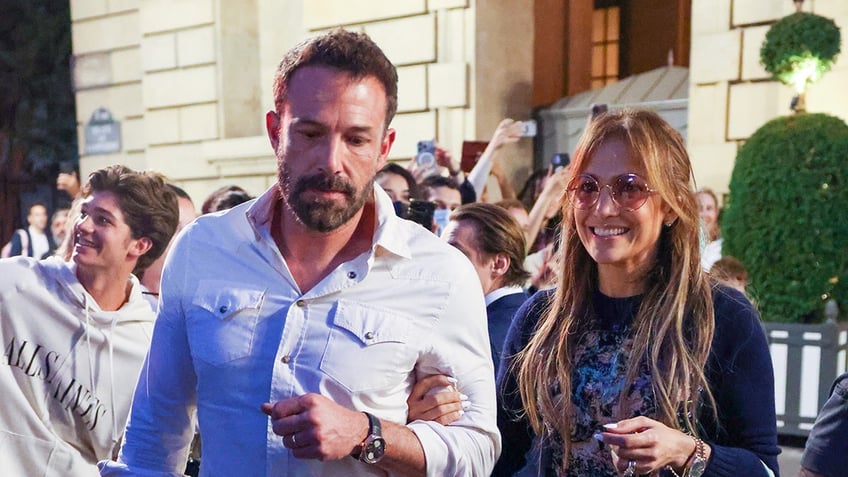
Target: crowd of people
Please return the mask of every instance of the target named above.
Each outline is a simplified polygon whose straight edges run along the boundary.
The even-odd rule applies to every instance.
[[[0,260],[0,334],[6,354],[0,373],[5,398],[0,410],[0,461],[9,476],[168,476],[201,471],[208,475],[515,475],[525,469],[546,476],[779,476],[772,362],[757,311],[745,294],[747,275],[740,261],[721,255],[718,197],[709,190],[697,191],[683,138],[653,111],[624,109],[603,111],[591,118],[572,158],[533,172],[518,195],[501,167],[503,148],[524,138],[522,122],[504,118],[468,173],[452,153],[435,143],[433,166],[414,159],[407,166],[387,160],[397,134],[390,126],[397,107],[397,72],[368,35],[337,29],[307,40],[285,54],[274,77],[274,107],[265,116],[268,138],[278,162],[277,183],[256,197],[236,185],[219,188],[202,202],[200,216],[190,196],[160,175],[112,165],[92,172],[81,187],[76,172],[60,175],[59,187],[78,197],[70,208],[57,210],[48,229],[46,206],[34,203]],[[806,475],[836,476],[844,469],[831,436],[845,427],[845,383],[839,382],[804,462]]]

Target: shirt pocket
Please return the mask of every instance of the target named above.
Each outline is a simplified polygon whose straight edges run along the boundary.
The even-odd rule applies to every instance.
[[[219,365],[243,358],[251,354],[256,327],[265,295],[265,290],[246,288],[241,283],[213,280],[204,280],[199,283],[186,319],[188,338],[192,356],[212,365]]]
[[[416,354],[409,344],[409,335],[412,328],[412,318],[392,311],[360,303],[344,300],[340,300],[334,314],[328,340],[320,364],[320,370],[352,392],[361,392],[387,387],[405,380],[415,361]]]

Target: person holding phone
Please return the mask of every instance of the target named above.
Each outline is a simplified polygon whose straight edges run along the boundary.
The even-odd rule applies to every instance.
[[[489,176],[492,172],[498,152],[506,145],[515,143],[525,136],[529,129],[525,122],[512,120],[514,119],[505,118],[497,126],[488,145],[479,158],[477,162],[468,174],[467,180],[472,185],[477,198],[482,197],[485,186]],[[535,122],[532,131],[535,135]]]
[[[498,380],[499,428],[506,445],[492,475],[509,476],[522,467],[534,436],[541,440],[543,475],[613,477],[649,474],[663,476],[766,476],[778,474],[773,370],[768,345],[755,309],[740,292],[715,282],[700,267],[698,211],[692,169],[682,137],[653,111],[623,109],[603,114],[591,122],[577,145],[562,203],[561,243],[556,290],[537,293],[518,310],[507,336]]]

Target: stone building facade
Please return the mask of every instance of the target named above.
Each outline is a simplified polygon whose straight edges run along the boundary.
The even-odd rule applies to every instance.
[[[399,72],[399,112],[392,125],[399,132],[392,159],[410,158],[419,139],[434,138],[458,155],[463,139],[488,139],[501,118],[527,119],[541,96],[551,103],[550,81],[539,78],[555,64],[554,72],[574,83],[573,69],[591,67],[590,62],[569,50],[568,40],[590,34],[592,25],[573,16],[592,8],[591,0],[71,0],[75,85],[83,177],[92,170],[117,161],[135,168],[159,170],[186,189],[198,203],[215,187],[237,183],[257,195],[275,181],[276,164],[264,131],[264,112],[272,106],[271,84],[274,70],[284,52],[305,37],[338,26],[367,32],[387,53]],[[687,57],[690,70],[688,141],[699,184],[726,192],[738,146],[769,118],[788,113],[792,89],[769,79],[759,62],[759,48],[770,24],[795,9],[790,0],[675,0],[687,30],[691,25],[691,42],[677,42],[691,48]],[[848,61],[844,52],[832,71],[808,90],[807,110],[826,112],[848,119]],[[85,156],[85,127],[93,111],[105,106],[121,124],[122,142],[120,153]],[[506,150],[502,164],[518,188],[533,166],[530,140]],[[803,10],[834,18],[844,33],[848,30],[848,3],[844,0],[807,0]],[[545,45],[552,19],[566,14],[567,20],[554,22],[563,28],[556,45]],[[623,0],[611,3],[638,5],[656,4],[655,0]],[[566,96],[574,88],[556,85]]]
[[[283,53],[307,36],[338,26],[368,33],[399,68],[399,110],[392,126],[399,132],[391,157],[397,159],[412,157],[418,139],[435,138],[458,155],[463,139],[488,139],[502,117],[526,118],[530,111],[530,85],[532,81],[532,9],[520,9],[511,1],[475,0],[72,0],[74,70],[83,176],[95,169],[118,161],[135,168],[158,170],[186,189],[197,203],[218,185],[238,184],[257,195],[275,181],[276,164],[264,129],[264,112],[273,106],[271,88],[274,71]],[[86,156],[83,129],[93,111],[100,107],[109,109],[122,126],[122,150],[114,154]],[[528,142],[511,150],[512,155],[531,158],[532,145]],[[506,163],[506,169],[521,175],[531,160]]]
[[[796,8],[791,0],[693,0],[692,4],[688,147],[699,184],[711,187],[720,193],[726,192],[738,149],[753,132],[772,118],[792,113],[789,108],[794,89],[771,79],[760,63],[759,52],[770,25],[779,19],[794,12]],[[832,114],[848,121],[848,36],[848,0],[806,0],[802,10],[834,19],[842,34],[842,52],[832,70],[807,90],[807,111]]]

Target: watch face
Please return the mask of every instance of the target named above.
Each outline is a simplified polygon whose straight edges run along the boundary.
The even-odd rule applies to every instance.
[[[381,460],[385,453],[385,442],[382,437],[373,436],[364,446],[360,459],[363,462],[371,464],[376,463]]]
[[[702,459],[698,459],[696,458],[691,467],[687,475],[693,477],[700,477],[704,473],[706,466],[706,461]]]

